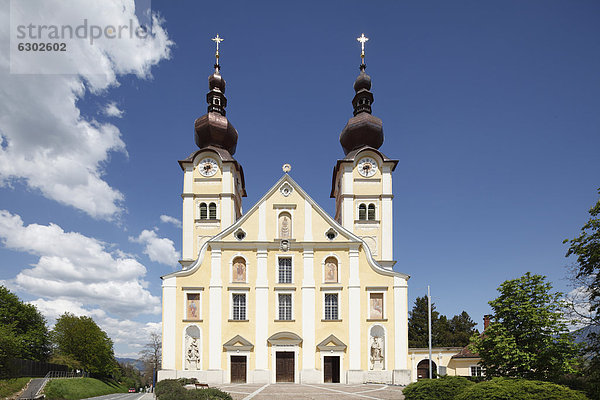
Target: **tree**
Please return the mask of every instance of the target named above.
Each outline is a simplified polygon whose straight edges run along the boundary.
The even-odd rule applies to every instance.
[[[408,333],[409,347],[414,347],[421,348],[428,347],[428,301],[427,296],[415,298],[415,303],[412,310],[409,312]],[[432,325],[436,322],[439,316],[439,312],[435,311],[435,304],[432,302],[431,306],[432,310],[431,315],[432,321]],[[433,341],[433,333],[432,335],[432,343]]]
[[[478,331],[474,328],[476,324],[472,320],[466,311],[449,319],[444,315],[440,315],[435,309],[435,305],[432,301],[432,346],[437,347],[463,347],[469,344],[470,337]],[[427,295],[416,299],[413,309],[409,313],[409,347],[428,347],[428,306]]]
[[[153,374],[157,371],[161,369],[162,349],[162,344],[161,335],[155,331],[150,334],[149,340],[144,347],[140,352],[140,360],[144,361],[145,369],[145,375],[147,378],[147,383],[154,383],[154,378]]]
[[[575,294],[571,299],[570,309],[576,317],[586,328],[589,333],[587,337],[587,346],[586,351],[588,355],[585,374],[593,388],[594,395],[600,398],[600,284],[600,199],[589,211],[590,219],[581,229],[581,233],[572,240],[565,239],[563,243],[571,243],[565,257],[577,256],[576,264],[573,266],[572,277],[576,287]],[[600,187],[597,192],[600,194]]]
[[[0,353],[9,354],[11,358],[19,358],[40,361],[46,361],[50,353],[50,347],[49,334],[44,317],[33,305],[24,303],[4,286],[0,286],[0,326],[4,327],[0,336],[4,336],[0,348]]]
[[[501,293],[496,299],[489,302],[493,310],[490,325],[482,335],[473,335],[471,348],[481,356],[481,365],[485,368],[487,376],[519,377],[528,379],[555,380],[574,370],[578,348],[567,329],[561,309],[562,293],[551,293],[552,285],[546,281],[546,277],[528,273],[519,278],[505,281],[497,290]]]
[[[92,318],[85,316],[78,317],[70,313],[66,313],[59,317],[51,334],[54,343],[58,354],[71,357],[81,363],[81,364],[86,371],[107,377],[111,375],[115,370],[117,366],[114,356],[112,340],[108,337],[106,333],[99,328]]]

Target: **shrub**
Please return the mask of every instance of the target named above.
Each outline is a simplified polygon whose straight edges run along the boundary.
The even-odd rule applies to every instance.
[[[437,379],[426,379],[410,384],[403,390],[403,394],[406,400],[450,400],[454,399],[456,395],[460,393],[466,388],[474,385],[474,383],[463,377],[447,376]]]
[[[196,389],[189,390],[184,388],[185,384],[195,383],[198,381],[194,378],[183,378],[181,379],[174,379],[162,380],[156,384],[155,393],[158,400],[232,400],[232,397],[227,393],[215,388],[202,389],[194,390]]]
[[[546,382],[518,379],[501,378],[495,378],[489,381],[482,382],[466,388],[453,399],[458,400],[587,400],[588,398],[582,393],[557,384]]]

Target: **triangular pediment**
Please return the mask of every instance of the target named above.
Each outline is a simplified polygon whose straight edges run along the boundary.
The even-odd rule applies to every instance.
[[[226,351],[234,351],[238,350],[245,351],[251,351],[254,347],[252,343],[240,335],[237,335],[222,345]]]
[[[339,339],[335,335],[331,334],[325,339],[316,346],[321,351],[345,351],[347,346]]]

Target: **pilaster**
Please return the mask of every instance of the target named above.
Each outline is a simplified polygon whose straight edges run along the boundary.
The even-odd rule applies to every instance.
[[[221,369],[221,353],[222,346],[221,337],[222,315],[222,291],[221,268],[221,249],[211,248],[211,275],[209,287],[209,317],[208,321],[209,325],[209,369],[214,370]]]

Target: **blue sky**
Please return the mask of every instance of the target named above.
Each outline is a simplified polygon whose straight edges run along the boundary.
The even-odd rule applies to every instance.
[[[438,310],[449,317],[465,310],[479,323],[502,282],[529,272],[545,274],[558,290],[568,291],[564,239],[576,236],[600,188],[600,24],[600,3],[592,1],[437,1],[225,2],[153,1],[151,10],[160,16],[153,25],[158,34],[141,49],[128,41],[99,42],[111,61],[104,79],[94,75],[21,75],[8,73],[8,32],[2,31],[2,61],[0,68],[4,88],[0,100],[0,244],[0,279],[22,298],[39,306],[51,321],[64,310],[92,315],[115,340],[118,355],[133,355],[159,321],[160,276],[173,271],[172,256],[181,250],[181,229],[164,216],[181,219],[182,172],[176,161],[194,152],[193,122],[206,112],[207,78],[214,62],[214,37],[217,33],[226,40],[221,45],[222,74],[227,82],[227,116],[240,133],[235,158],[243,165],[248,195],[243,204],[246,211],[280,178],[282,163],[292,164],[291,176],[331,215],[335,204],[329,197],[333,165],[343,155],[338,136],[352,113],[353,82],[359,71],[360,45],[355,38],[365,32],[367,73],[373,78],[373,114],[383,120],[385,140],[381,152],[400,161],[394,175],[394,252],[397,270],[412,275],[409,284],[410,308],[415,297],[424,294],[429,284]],[[104,61],[104,56],[82,50],[75,63]],[[74,24],[92,12],[82,6],[70,14],[67,21]],[[109,18],[117,18],[119,7],[102,10],[104,1],[95,4]],[[61,17],[49,6],[39,12],[49,19]],[[112,295],[120,281],[128,284],[121,297]]]

